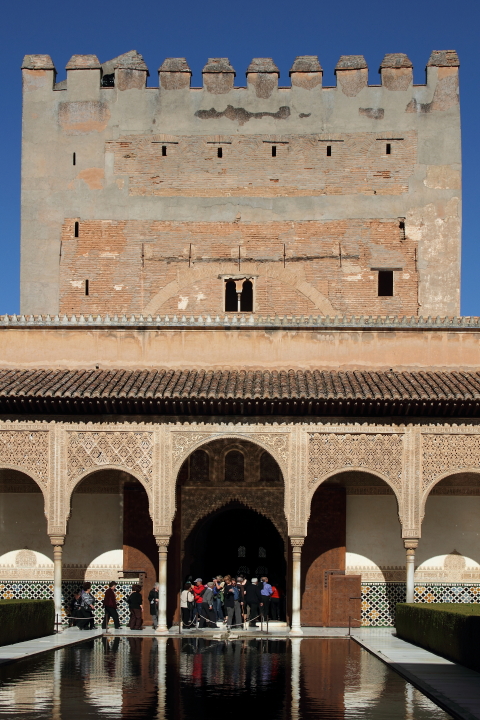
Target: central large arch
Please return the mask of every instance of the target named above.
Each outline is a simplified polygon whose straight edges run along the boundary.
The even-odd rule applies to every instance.
[[[193,450],[183,463],[178,474],[176,486],[176,514],[174,519],[168,561],[169,592],[167,613],[170,621],[177,619],[179,590],[186,579],[198,577],[208,580],[217,574],[234,574],[241,570],[250,578],[258,572],[273,574],[280,587],[286,590],[286,573],[288,538],[287,523],[284,510],[284,480],[280,466],[270,453],[258,444],[244,438],[229,436],[212,440]]]

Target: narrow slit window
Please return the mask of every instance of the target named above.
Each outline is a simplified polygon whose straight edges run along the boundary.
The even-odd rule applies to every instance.
[[[277,149],[276,145],[272,145],[271,152],[272,150],[272,157],[276,157],[277,153]]]
[[[162,145],[162,155],[163,157],[167,156],[167,147],[166,145]]]
[[[74,226],[74,237],[77,238],[79,237],[79,222],[77,221],[75,221]]]
[[[326,148],[326,153],[327,157],[330,157],[332,154],[332,147],[331,145],[327,145]]]
[[[77,165],[76,164],[76,154],[77,153],[73,152],[73,166]]]
[[[379,270],[378,273],[378,297],[389,297],[393,296],[393,270]]]
[[[89,296],[89,281],[87,278],[85,281],[85,296]]]
[[[392,144],[388,143],[386,145],[386,154],[389,155],[391,154],[391,145]]]
[[[222,147],[218,147],[217,150],[217,156],[218,158],[222,158],[223,156],[223,151]]]

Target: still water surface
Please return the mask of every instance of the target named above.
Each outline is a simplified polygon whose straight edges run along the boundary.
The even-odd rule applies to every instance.
[[[160,639],[149,637],[112,637],[97,639],[5,666],[0,669],[0,716],[24,720],[80,720],[98,718],[105,720],[140,720],[153,718],[157,720],[206,720],[210,718],[253,720],[300,720],[326,719],[339,720],[400,720],[449,719],[448,715],[403,679],[353,641],[341,639],[268,640],[243,639],[227,642],[200,638]]]

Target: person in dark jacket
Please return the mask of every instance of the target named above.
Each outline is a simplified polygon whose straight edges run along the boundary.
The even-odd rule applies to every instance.
[[[150,612],[152,619],[153,627],[155,630],[158,624],[159,600],[159,584],[157,581],[154,586],[150,591],[148,597],[150,608]]]
[[[132,592],[127,599],[130,611],[130,617],[129,626],[131,630],[141,630],[143,621],[142,615],[143,609],[141,592],[141,586],[135,583],[132,587]]]
[[[117,602],[115,593],[116,583],[115,581],[111,581],[103,599],[104,615],[104,619],[102,625],[102,629],[107,629],[110,617],[114,622],[115,629],[119,629],[120,626],[117,608]]]
[[[213,605],[213,592],[214,582],[208,582],[203,595],[200,612],[200,617],[199,628],[209,627],[210,628],[216,628],[216,617]]]
[[[95,600],[91,592],[91,582],[84,582],[82,591],[81,591],[79,615],[82,619],[77,622],[77,626],[79,630],[94,629],[94,610]]]
[[[77,590],[74,595],[70,608],[69,616],[69,627],[77,626],[77,618],[81,617],[80,609],[81,607],[81,590]]]
[[[240,592],[237,586],[236,580],[232,578],[229,584],[225,584],[224,597],[224,605],[227,612],[227,625],[230,629],[233,623],[236,627],[241,627],[242,621],[240,599]]]
[[[244,592],[245,601],[249,609],[249,616],[250,620],[249,625],[251,627],[256,627],[257,625],[256,619],[257,619],[260,613],[260,606],[262,602],[262,598],[257,578],[252,578],[251,582],[246,584]]]

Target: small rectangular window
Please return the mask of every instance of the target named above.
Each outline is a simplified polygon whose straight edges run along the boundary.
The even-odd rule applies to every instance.
[[[332,154],[332,147],[331,145],[327,145],[326,148],[326,154],[329,158]]]
[[[272,145],[272,149],[271,147],[272,153],[272,157],[276,157],[277,152],[277,148],[276,145]]]
[[[73,164],[75,167],[76,163],[76,154],[74,151],[73,156]]]
[[[79,237],[79,222],[77,221],[75,221],[74,226],[74,237],[77,238]]]
[[[163,157],[167,156],[167,147],[166,145],[162,145],[162,155]]]
[[[378,296],[381,297],[393,296],[393,270],[379,270],[378,273]]]
[[[89,294],[89,281],[87,278],[85,281],[85,296],[88,296]]]
[[[217,156],[218,158],[222,158],[223,156],[223,152],[222,147],[218,147],[217,150]]]
[[[391,145],[392,144],[388,143],[386,145],[386,154],[389,155],[391,154]]]

